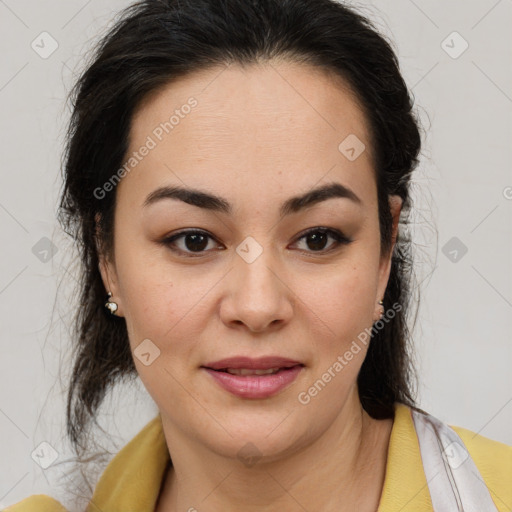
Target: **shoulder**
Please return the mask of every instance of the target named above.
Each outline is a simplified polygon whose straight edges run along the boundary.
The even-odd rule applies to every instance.
[[[501,470],[512,471],[512,446],[503,443],[486,437],[462,427],[454,425],[450,425],[457,433],[462,440],[474,459],[480,462],[483,467],[496,467]]]
[[[56,500],[46,495],[33,495],[15,504],[3,509],[2,512],[67,512],[65,508]]]
[[[487,438],[462,427],[450,425],[453,430],[458,434],[478,469],[488,488],[494,501],[500,510],[510,510],[512,506],[512,446]]]
[[[149,502],[158,496],[159,489],[165,469],[170,458],[163,432],[160,414],[149,421],[112,459],[103,472],[101,477],[96,486],[92,500],[94,504],[94,510],[134,510],[134,499],[138,503],[144,501]],[[46,495],[33,495],[15,504],[1,510],[1,512],[68,512],[65,507],[56,500]]]

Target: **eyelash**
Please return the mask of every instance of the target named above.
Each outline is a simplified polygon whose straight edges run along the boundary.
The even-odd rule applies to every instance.
[[[310,254],[324,254],[329,253],[337,248],[341,245],[346,245],[351,244],[352,240],[339,231],[330,228],[320,227],[316,227],[310,229],[297,238],[296,243],[313,233],[320,233],[330,235],[336,242],[333,247],[317,251],[300,251]],[[168,247],[174,252],[179,253],[192,258],[200,257],[210,251],[202,251],[196,252],[184,251],[180,249],[173,248],[172,244],[177,240],[193,234],[203,235],[211,239],[216,240],[211,235],[204,231],[198,230],[186,230],[166,238],[161,243]]]

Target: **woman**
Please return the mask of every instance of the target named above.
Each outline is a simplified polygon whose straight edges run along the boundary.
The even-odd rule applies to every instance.
[[[360,511],[503,511],[512,508],[512,447],[443,423],[415,406],[406,316],[411,292],[410,240],[404,230],[410,205],[409,183],[420,149],[420,137],[410,98],[391,47],[363,17],[333,0],[162,0],[146,0],[129,8],[99,46],[95,59],[77,83],[67,149],[61,221],[75,238],[83,256],[82,304],[77,317],[77,352],[68,399],[68,430],[78,455],[85,453],[87,430],[108,388],[124,376],[139,376],[160,412],[109,464],[94,489],[87,511]],[[53,498],[33,495],[7,511],[64,510]]]

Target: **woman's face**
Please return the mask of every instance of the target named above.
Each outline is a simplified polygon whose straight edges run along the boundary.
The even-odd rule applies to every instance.
[[[192,74],[150,96],[134,115],[124,176],[117,187],[115,218],[114,261],[101,261],[102,277],[126,321],[135,364],[140,378],[157,405],[167,430],[220,454],[233,457],[250,441],[262,455],[274,457],[312,442],[348,413],[357,395],[356,378],[368,348],[360,336],[377,321],[389,274],[389,256],[381,259],[377,191],[371,160],[369,134],[362,112],[349,92],[317,69],[303,65],[275,62],[243,69],[234,65]],[[259,368],[282,368],[273,375],[254,375],[255,362],[250,375],[231,375],[241,370],[213,370],[216,361],[240,357],[252,358],[275,357],[286,359],[263,362]],[[230,361],[216,366],[251,368],[251,362]],[[396,227],[400,202],[391,202]]]

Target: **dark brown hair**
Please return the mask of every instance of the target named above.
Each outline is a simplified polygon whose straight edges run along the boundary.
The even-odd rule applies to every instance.
[[[403,201],[398,237],[392,257],[392,268],[384,299],[385,311],[398,303],[401,308],[381,329],[373,332],[367,355],[358,376],[358,388],[363,407],[373,418],[392,418],[395,401],[414,406],[414,369],[411,362],[410,337],[406,321],[411,300],[412,254],[408,226],[410,176],[417,164],[421,141],[418,122],[413,112],[413,101],[401,75],[396,56],[390,44],[367,19],[342,3],[328,0],[146,0],[129,6],[96,47],[92,58],[71,92],[72,115],[67,135],[64,171],[64,186],[60,204],[59,219],[64,229],[76,242],[81,257],[80,306],[75,322],[74,365],[67,399],[67,430],[76,452],[81,453],[87,449],[87,433],[107,392],[120,380],[137,375],[130,348],[124,319],[111,316],[104,308],[106,293],[98,267],[98,250],[111,255],[113,246],[113,222],[116,199],[115,190],[100,197],[94,192],[111,178],[124,163],[128,147],[130,124],[135,111],[150,94],[188,73],[226,64],[248,65],[276,58],[313,65],[340,77],[355,94],[364,111],[371,134],[371,146],[377,183],[382,254],[390,253],[392,220],[388,202],[388,195],[398,194]],[[99,236],[96,231],[95,216],[99,218]]]

